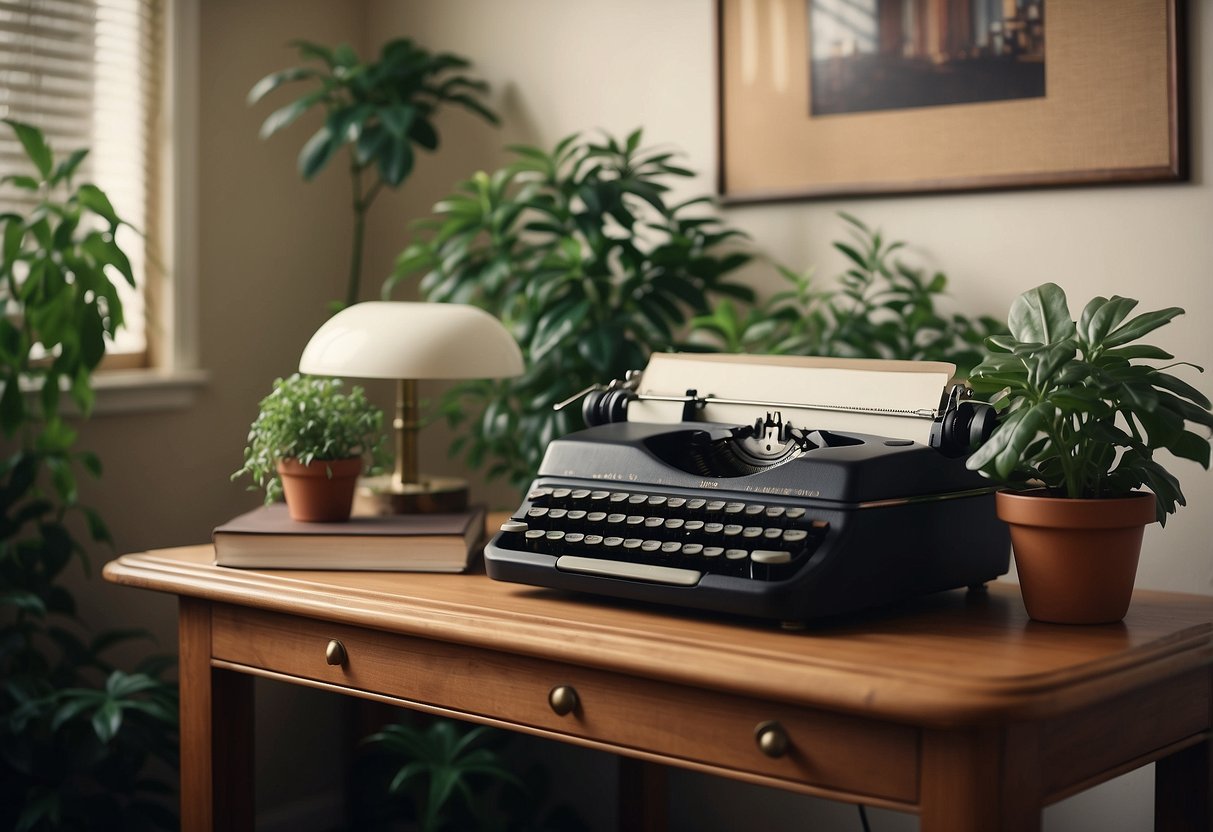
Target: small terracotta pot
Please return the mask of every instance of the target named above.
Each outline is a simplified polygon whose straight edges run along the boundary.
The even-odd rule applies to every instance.
[[[1035,620],[1056,623],[1089,624],[1121,621],[1129,608],[1145,525],[1155,520],[1155,496],[1141,492],[1124,498],[1090,499],[1055,498],[1036,493],[999,492],[996,496],[997,515],[1009,525],[1022,596],[1029,615]]]
[[[277,469],[282,483],[288,509],[293,520],[307,522],[339,522],[349,519],[357,477],[362,471],[362,459],[358,457],[337,460],[316,460],[305,466],[293,458],[278,460]]]

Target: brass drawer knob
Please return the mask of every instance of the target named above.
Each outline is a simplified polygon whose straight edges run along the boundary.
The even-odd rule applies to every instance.
[[[558,685],[551,689],[548,697],[549,705],[557,715],[564,716],[574,711],[578,707],[579,698],[575,689],[569,685]]]
[[[780,758],[786,754],[790,746],[790,740],[785,728],[778,722],[773,720],[760,723],[755,729],[755,737],[759,750],[765,755],[772,758]]]
[[[325,652],[325,658],[328,665],[337,666],[342,666],[346,664],[348,656],[346,650],[341,642],[336,639],[331,639],[328,643]]]

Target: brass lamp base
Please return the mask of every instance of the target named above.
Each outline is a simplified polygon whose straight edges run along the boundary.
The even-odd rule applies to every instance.
[[[416,483],[394,483],[391,475],[361,478],[354,499],[354,514],[364,516],[381,516],[395,514],[442,513],[460,512],[466,509],[468,504],[468,486],[465,480],[446,477],[430,477]]]

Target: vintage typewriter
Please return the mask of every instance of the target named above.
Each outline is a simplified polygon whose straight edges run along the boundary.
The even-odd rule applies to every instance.
[[[804,620],[877,606],[919,594],[981,584],[1007,572],[1009,557],[1008,533],[995,516],[992,487],[965,467],[963,458],[993,430],[994,414],[990,406],[969,400],[963,387],[947,387],[955,368],[943,363],[741,356],[657,354],[643,371],[583,392],[582,408],[588,428],[552,442],[526,498],[485,548],[486,572],[495,579],[777,620],[793,627]]]

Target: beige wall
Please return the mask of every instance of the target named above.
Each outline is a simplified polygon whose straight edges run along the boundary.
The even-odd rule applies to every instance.
[[[406,225],[472,170],[500,162],[500,145],[514,141],[550,144],[567,133],[602,128],[620,134],[642,125],[648,141],[678,147],[701,177],[683,190],[687,195],[711,191],[716,157],[712,2],[708,0],[509,0],[367,0],[363,2],[202,0],[201,7],[201,89],[199,190],[192,198],[199,218],[201,362],[212,379],[189,411],[99,416],[84,429],[84,441],[107,465],[103,485],[86,489],[85,498],[110,522],[120,551],[205,541],[212,527],[255,501],[227,477],[238,465],[248,423],[274,376],[292,371],[305,340],[324,317],[324,303],[342,292],[349,236],[348,186],[338,166],[305,186],[293,168],[303,129],[259,142],[256,130],[269,107],[250,110],[243,102],[249,86],[265,73],[295,60],[285,42],[297,38],[371,45],[407,33],[429,47],[464,53],[494,85],[494,103],[506,120],[498,132],[461,113],[441,120],[443,147],[435,157],[421,160],[404,193],[385,196],[372,218],[368,252],[369,296],[407,239]],[[834,212],[845,209],[914,244],[916,254],[949,273],[957,302],[965,311],[1001,314],[1015,294],[1043,280],[1056,280],[1080,303],[1093,294],[1119,293],[1141,298],[1146,308],[1177,304],[1190,312],[1157,339],[1182,358],[1213,368],[1213,279],[1213,194],[1205,164],[1213,149],[1208,102],[1213,88],[1213,9],[1196,0],[1191,16],[1193,180],[1192,184],[817,202],[731,209],[727,219],[752,233],[757,245],[782,262],[832,276],[842,266],[828,245],[841,230]],[[1212,592],[1213,477],[1192,464],[1178,468],[1193,507],[1148,534],[1140,581],[1143,586]],[[700,777],[675,778],[675,828],[738,829],[757,818],[773,828],[803,828],[802,812],[831,828],[857,828],[852,812],[797,798],[709,784]],[[1150,779],[1140,774],[1048,812],[1047,829],[1132,830],[1147,824]],[[171,600],[92,582],[83,597],[86,617],[98,623],[150,623],[172,644]],[[450,468],[440,446],[427,442],[425,468]],[[772,286],[770,269],[753,268],[751,278],[760,288]],[[910,820],[888,817],[880,829],[913,828]],[[496,504],[510,501],[507,491],[486,492]],[[1211,392],[1213,378],[1196,383]]]

